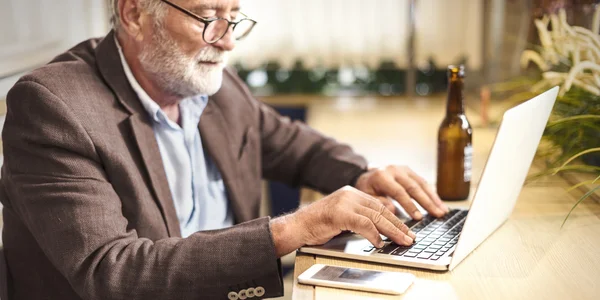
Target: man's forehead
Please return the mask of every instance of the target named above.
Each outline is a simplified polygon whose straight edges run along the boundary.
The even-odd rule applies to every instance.
[[[182,4],[190,9],[197,10],[207,9],[226,10],[239,10],[240,0],[180,0]]]

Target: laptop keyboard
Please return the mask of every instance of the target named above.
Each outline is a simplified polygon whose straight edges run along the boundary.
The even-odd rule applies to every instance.
[[[411,246],[402,246],[392,242],[380,249],[370,246],[364,249],[365,252],[370,252],[376,249],[376,253],[428,260],[437,260],[452,249],[453,250],[457,242],[468,212],[467,210],[454,209],[441,218],[435,218],[430,215],[425,215],[421,221],[411,220],[405,224],[416,234],[415,243]],[[390,241],[387,237],[383,241]]]

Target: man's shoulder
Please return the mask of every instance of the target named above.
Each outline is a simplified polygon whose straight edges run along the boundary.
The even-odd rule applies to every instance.
[[[76,83],[80,82],[88,76],[92,75],[97,76],[98,72],[96,65],[95,53],[95,49],[101,39],[89,39],[78,44],[65,52],[60,54],[47,64],[31,71],[30,73],[22,77],[19,81],[32,81],[44,85],[57,86],[71,86]],[[69,80],[71,79],[80,79],[78,80]]]
[[[95,39],[87,40],[60,54],[47,64],[34,70],[20,78],[15,85],[26,84],[39,86],[60,98],[66,101],[69,99],[77,99],[99,88],[104,89],[105,85],[96,66],[95,50],[101,39]],[[11,92],[9,92],[9,102]]]

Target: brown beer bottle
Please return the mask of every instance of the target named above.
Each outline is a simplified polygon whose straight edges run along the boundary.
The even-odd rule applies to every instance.
[[[440,126],[438,134],[437,182],[437,191],[440,197],[444,200],[463,200],[468,198],[470,190],[472,159],[473,152],[472,147],[472,128],[465,115],[463,101],[463,90],[464,66],[448,66],[448,78],[449,84],[448,91],[446,115]]]

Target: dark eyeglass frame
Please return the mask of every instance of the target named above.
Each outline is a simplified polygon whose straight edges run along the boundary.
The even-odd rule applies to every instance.
[[[252,30],[257,23],[258,22],[250,18],[242,12],[239,12],[244,18],[236,22],[234,22],[224,18],[210,18],[210,19],[202,17],[168,0],[160,0],[163,2],[198,21],[204,24],[202,36],[204,41],[209,44],[213,44],[217,42],[223,38],[227,33],[233,24],[233,31],[235,31],[236,26],[243,21],[248,21],[253,22],[251,26],[245,34],[235,39],[240,40],[246,37]],[[211,42],[207,41],[205,37],[206,28],[213,22],[220,20],[224,20],[228,22],[227,28],[222,35],[215,40]]]

